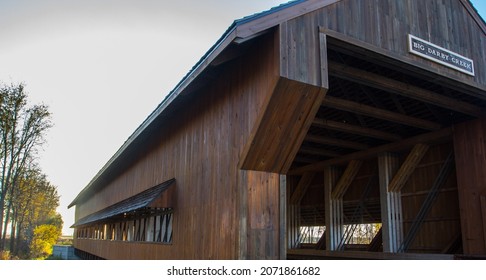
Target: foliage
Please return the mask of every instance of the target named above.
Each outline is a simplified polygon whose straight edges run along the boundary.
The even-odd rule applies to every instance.
[[[58,239],[62,232],[54,225],[43,224],[35,228],[33,238],[31,242],[30,249],[32,259],[44,259],[51,255],[53,250],[53,245],[55,245]]]
[[[10,252],[8,251],[0,251],[0,260],[9,260],[11,259]]]
[[[36,163],[36,158],[39,148],[43,145],[46,132],[52,126],[50,113],[47,106],[40,104],[29,105],[28,97],[23,84],[17,84],[5,85],[0,82],[0,250],[10,247],[10,254],[16,256],[29,254],[29,250],[35,237],[35,229],[40,225],[49,224],[60,232],[63,224],[62,217],[55,211],[59,204],[59,197],[56,187],[49,182]],[[35,248],[39,251],[42,243],[37,236]],[[10,225],[10,244],[7,246],[7,229]]]

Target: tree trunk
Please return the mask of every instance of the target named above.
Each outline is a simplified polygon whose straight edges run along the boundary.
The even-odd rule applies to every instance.
[[[13,252],[15,256],[19,256],[19,251],[21,247],[22,241],[22,222],[19,222],[16,227],[17,232],[16,235],[16,239],[15,248],[13,251]]]
[[[12,203],[11,205],[11,200],[7,208],[5,219],[3,225],[2,241],[1,248],[4,249],[6,248],[6,235],[9,222],[10,218],[10,214]]]
[[[3,226],[4,215],[5,205],[5,199],[2,193],[2,197],[0,199],[0,233],[2,232]],[[0,235],[0,251],[3,251],[4,249],[4,240],[3,236]]]
[[[15,249],[15,237],[16,229],[16,225],[15,221],[12,221],[11,226],[10,243],[10,252],[13,253]]]

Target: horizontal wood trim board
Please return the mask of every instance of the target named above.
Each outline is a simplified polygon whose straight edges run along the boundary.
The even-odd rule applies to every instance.
[[[330,251],[326,250],[304,249],[287,249],[287,255],[294,256],[303,256],[320,257],[334,259],[369,259],[373,260],[378,259],[403,260],[428,260],[453,260],[455,256],[444,254],[425,254],[403,253],[368,252],[350,251],[346,252],[342,251]]]

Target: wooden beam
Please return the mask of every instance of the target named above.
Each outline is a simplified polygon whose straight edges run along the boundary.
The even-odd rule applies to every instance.
[[[453,151],[451,151],[445,161],[442,165],[440,170],[433,184],[421,206],[415,218],[409,228],[407,234],[399,248],[399,252],[405,252],[409,249],[418,233],[418,232],[426,217],[430,211],[437,198],[439,193],[439,189],[446,183],[448,178],[450,174],[454,172],[454,160]]]
[[[291,205],[299,205],[306,192],[308,188],[311,184],[315,176],[315,173],[305,173],[301,178],[289,201]]]
[[[350,81],[356,82],[364,85],[382,90],[391,92],[410,98],[438,106],[444,108],[476,117],[480,117],[485,115],[485,110],[475,105],[452,98],[406,83],[402,82],[369,72],[331,61],[328,64],[330,69],[329,74],[336,77]]]
[[[430,146],[425,144],[419,143],[421,144],[416,144],[403,163],[398,171],[393,178],[388,187],[388,191],[392,192],[397,192],[401,190],[408,180],[428,150]]]
[[[321,86],[325,88],[329,88],[329,83],[328,66],[327,45],[327,41],[326,34],[322,33],[319,33],[319,42],[320,56],[321,82]]]
[[[453,260],[455,255],[441,254],[435,254],[413,253],[392,253],[378,252],[356,251],[334,251],[326,250],[304,249],[291,249],[287,251],[288,256],[298,257],[300,256],[304,257],[301,259],[309,259],[309,255],[314,259],[319,258],[336,260],[337,259],[354,259],[361,260],[365,259],[376,260],[380,259],[387,260]]]
[[[315,155],[329,157],[336,157],[342,155],[339,153],[335,152],[317,148],[301,147],[299,151],[301,153],[312,155]]]
[[[299,155],[295,157],[294,162],[307,163],[314,163],[318,161],[318,160],[306,157],[300,156]]]
[[[434,80],[447,87],[477,98],[482,100],[486,100],[486,95],[483,94],[486,90],[486,85],[481,84],[476,82],[464,83],[462,74],[451,74],[446,78],[442,77],[441,68],[432,68],[425,63],[419,62],[415,59],[409,58],[390,50],[386,50],[377,46],[324,27],[320,27],[319,30],[327,35],[327,43],[328,49],[332,49],[367,61],[372,63],[381,65],[387,68],[396,70],[409,75],[411,74],[421,79]]]
[[[343,202],[341,198],[336,200],[332,199],[332,191],[338,179],[339,173],[337,168],[333,166],[327,166],[324,170],[324,189],[325,211],[325,219],[326,229],[325,233],[326,237],[326,250],[336,250],[341,242],[343,234]]]
[[[417,118],[382,109],[351,101],[330,96],[326,96],[322,104],[327,107],[367,116],[379,119],[402,124],[407,126],[416,127],[432,131],[440,129],[441,125],[430,121]]]
[[[391,141],[396,141],[402,139],[399,135],[394,134],[377,130],[349,124],[325,119],[316,118],[311,125],[331,130],[334,130],[351,134],[355,134],[368,137],[384,140]]]
[[[331,196],[332,199],[338,199],[342,198],[351,184],[354,180],[362,165],[363,161],[359,160],[351,160],[348,165],[343,174],[340,178],[333,190]]]
[[[287,217],[287,175],[280,175],[279,194],[279,245],[280,259],[282,260],[286,259],[287,255],[287,248],[286,244],[287,238],[287,225],[286,221]]]
[[[383,238],[382,231],[383,233],[383,227],[381,227],[370,243],[367,249],[367,251],[374,252],[379,252],[382,246]]]
[[[288,174],[291,175],[298,175],[307,172],[313,172],[322,171],[327,166],[344,164],[349,161],[355,159],[365,159],[374,157],[380,153],[398,151],[406,149],[419,143],[431,143],[445,139],[449,139],[452,134],[452,128],[445,128],[438,131],[428,133],[416,136],[400,141],[391,143],[376,147],[371,148],[367,150],[348,154],[341,157],[319,162],[291,170]]]
[[[313,135],[309,134],[305,137],[304,141],[305,141],[322,144],[325,145],[335,146],[339,147],[352,149],[357,150],[364,150],[370,147],[366,144],[362,144],[357,142],[343,140],[335,138]]]
[[[277,82],[268,98],[265,102],[264,106],[257,118],[255,124],[243,150],[239,165],[240,169],[270,172],[282,174],[286,173],[291,166],[294,159],[313,121],[327,90],[325,89],[283,78],[279,78]]]
[[[403,218],[400,192],[390,192],[388,186],[399,166],[399,159],[397,156],[390,153],[385,153],[380,155],[378,159],[379,177],[380,200],[381,212],[381,217],[383,233],[383,252],[398,252],[400,244],[402,243],[403,235],[403,225],[402,218]]]

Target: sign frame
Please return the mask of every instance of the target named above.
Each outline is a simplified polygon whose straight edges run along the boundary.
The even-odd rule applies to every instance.
[[[451,51],[429,42],[412,35],[408,33],[408,48],[409,52],[416,55],[453,69],[461,72],[471,76],[475,76],[474,65],[474,61],[471,59]]]

